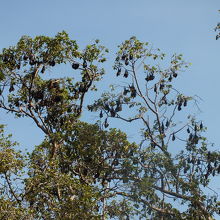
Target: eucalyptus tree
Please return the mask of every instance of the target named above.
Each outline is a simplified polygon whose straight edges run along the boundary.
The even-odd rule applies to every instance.
[[[2,178],[1,193],[2,213],[2,219],[42,219],[198,219],[212,219],[213,215],[219,212],[218,194],[207,191],[210,180],[220,173],[219,152],[211,150],[208,142],[204,136],[205,128],[202,121],[198,120],[191,114],[194,98],[183,94],[174,86],[177,79],[189,66],[180,55],[174,54],[168,62],[165,54],[132,37],[121,44],[115,58],[112,77],[117,83],[109,92],[99,91],[100,96],[92,103],[87,104],[86,99],[91,97],[97,89],[97,83],[102,82],[105,71],[103,67],[108,50],[97,41],[81,50],[76,42],[70,39],[66,32],[61,32],[54,37],[38,36],[34,38],[23,36],[16,45],[3,50],[0,56],[0,73],[1,83],[0,108],[20,118],[25,117],[31,119],[45,135],[43,142],[32,151],[27,154],[15,151],[10,141],[6,145],[1,143],[1,158],[9,158],[1,161],[0,174]],[[112,120],[126,122],[128,127],[137,122],[140,126],[140,140],[133,143],[128,141],[127,134],[118,129],[111,126]],[[92,124],[81,120],[86,109],[99,117],[96,123]],[[60,67],[65,68],[66,74],[56,75]],[[119,76],[123,83],[119,85],[118,81]]]

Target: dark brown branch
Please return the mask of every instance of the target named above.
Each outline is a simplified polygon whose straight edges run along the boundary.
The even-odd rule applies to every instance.
[[[21,200],[19,199],[18,198],[14,191],[12,187],[9,179],[6,172],[5,171],[4,175],[7,183],[9,187],[9,189],[11,193],[18,203],[21,204]]]

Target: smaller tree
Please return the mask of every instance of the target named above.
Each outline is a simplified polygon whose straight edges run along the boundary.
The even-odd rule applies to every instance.
[[[4,137],[4,126],[0,124],[0,185],[1,183],[0,190],[0,219],[29,219],[24,217],[28,214],[28,210],[22,202],[22,194],[24,191],[24,185],[22,179],[24,174],[23,169],[26,164],[25,157],[19,152],[13,148],[18,144],[10,141],[11,135]]]

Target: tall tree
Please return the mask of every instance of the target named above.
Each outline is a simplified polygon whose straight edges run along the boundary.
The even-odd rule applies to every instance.
[[[198,120],[191,114],[187,115],[187,109],[191,110],[190,102],[197,102],[193,97],[187,96],[181,93],[174,87],[176,78],[189,66],[183,60],[181,55],[174,54],[169,62],[165,59],[166,55],[133,37],[121,44],[115,60],[114,67],[116,78],[121,77],[125,80],[123,85],[112,86],[111,91],[104,93],[91,104],[85,102],[86,98],[97,90],[96,85],[102,78],[105,72],[100,66],[106,61],[105,54],[109,51],[97,41],[80,51],[76,41],[70,39],[66,32],[62,32],[53,37],[39,36],[32,38],[25,36],[20,39],[16,46],[4,49],[0,57],[1,97],[0,102],[0,108],[17,116],[31,118],[45,135],[45,140],[30,153],[23,158],[19,152],[15,152],[8,141],[9,154],[3,148],[2,155],[10,155],[10,160],[3,160],[2,167],[8,167],[7,163],[11,160],[10,164],[19,164],[14,167],[20,172],[12,172],[13,168],[2,169],[0,173],[5,181],[7,190],[8,199],[2,199],[3,218],[20,219],[19,215],[23,214],[25,219],[131,219],[136,217],[154,219],[212,219],[213,215],[219,212],[217,193],[210,194],[207,190],[210,180],[220,173],[220,152],[210,150],[208,142],[203,135],[206,129],[202,121]],[[139,121],[141,135],[138,143],[130,143],[125,133],[117,129],[109,128],[113,119],[126,122],[130,125]],[[95,125],[80,121],[85,108],[92,112],[97,112],[100,118]],[[63,77],[49,77],[48,73],[56,72],[58,65],[66,65],[66,71],[72,70],[74,78],[67,74]],[[20,179],[18,190],[10,177]],[[9,213],[5,212],[8,206],[13,210]]]

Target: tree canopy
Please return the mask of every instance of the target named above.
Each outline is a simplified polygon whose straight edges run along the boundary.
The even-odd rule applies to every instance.
[[[46,135],[44,141],[32,151],[27,153],[15,150],[17,143],[13,143],[10,138],[4,135],[3,125],[1,126],[0,151],[0,191],[0,219],[139,219],[205,219],[214,219],[214,215],[220,213],[218,197],[217,193],[209,189],[209,182],[220,173],[220,151],[211,150],[211,145],[205,137],[206,126],[192,114],[193,103],[197,103],[195,98],[181,93],[175,86],[175,81],[189,68],[189,63],[185,62],[181,54],[175,54],[167,60],[165,53],[133,37],[123,42],[118,49],[110,76],[114,81],[109,91],[99,91],[97,85],[103,81],[103,77],[109,69],[103,69],[108,51],[98,40],[81,50],[76,41],[70,39],[67,33],[63,31],[54,37],[38,36],[34,38],[23,36],[14,47],[4,48],[0,56],[0,108],[18,118],[27,117]],[[113,121],[119,123],[126,123],[126,127],[140,125],[140,136],[138,141],[133,142],[129,141],[127,134],[111,125]],[[81,119],[83,115],[88,114],[87,110],[99,118],[95,124]],[[52,71],[64,65],[67,74],[55,75]],[[92,100],[93,95],[95,100],[91,103],[86,102],[87,96]]]

